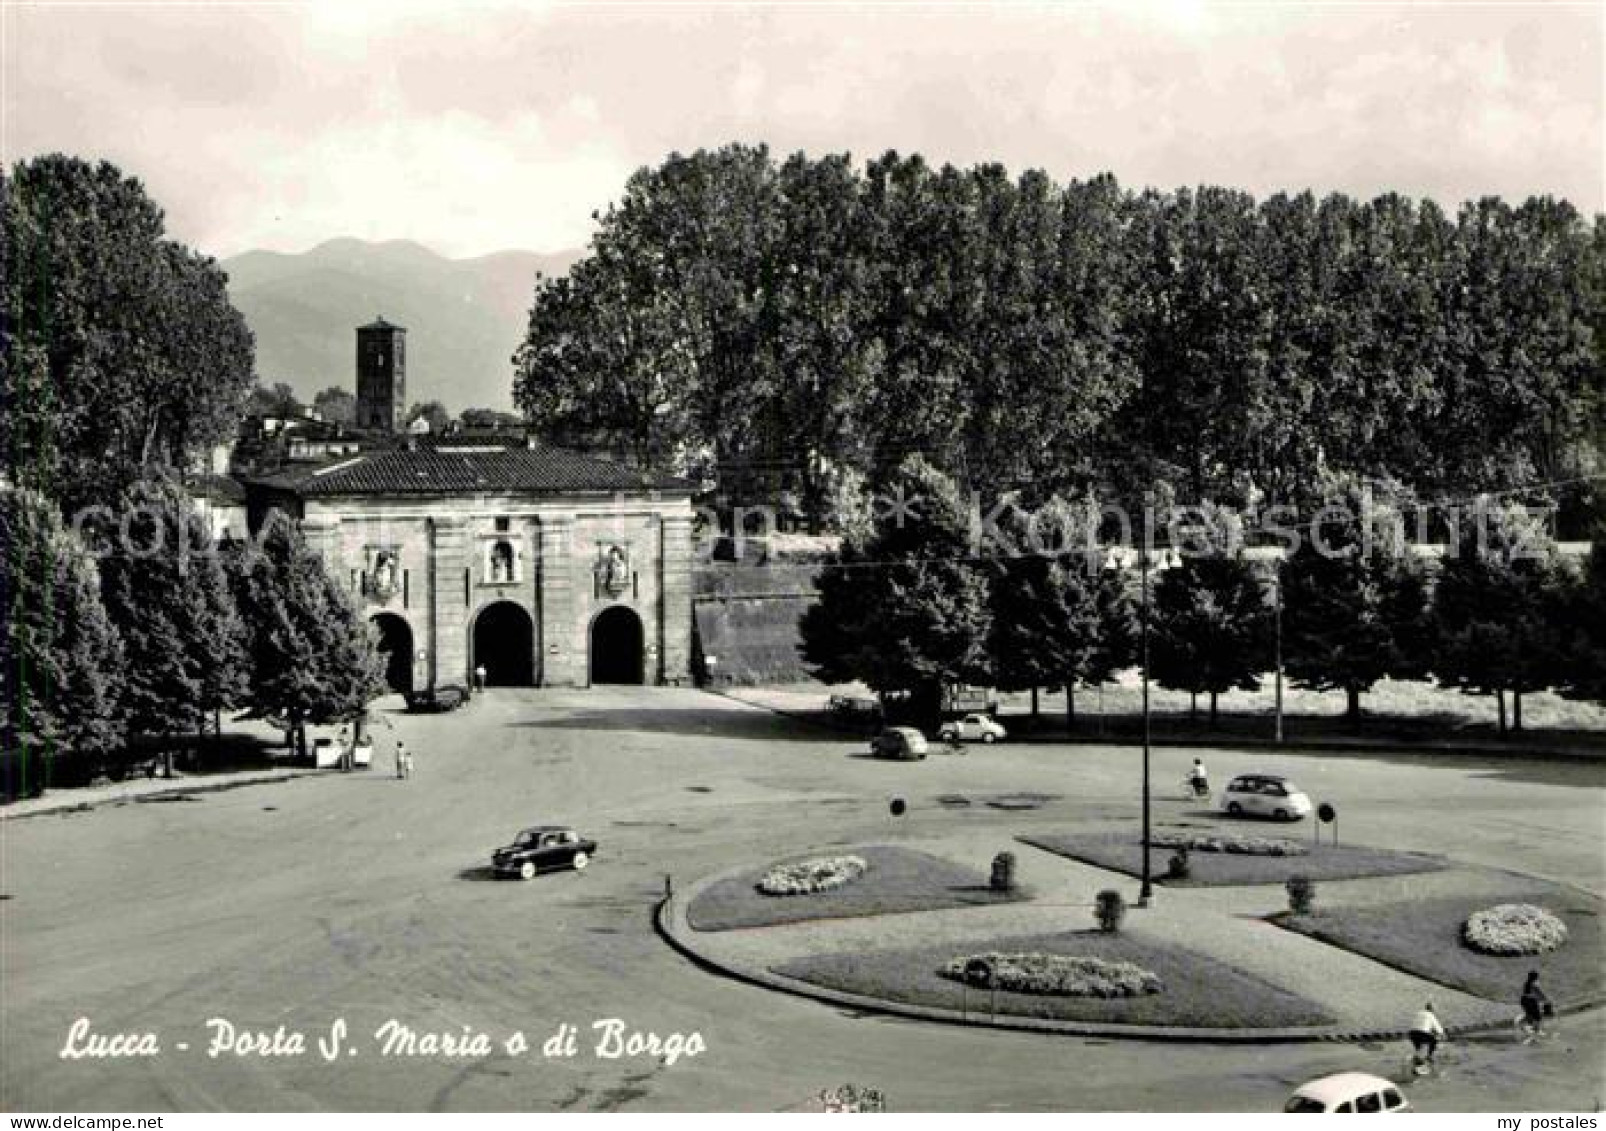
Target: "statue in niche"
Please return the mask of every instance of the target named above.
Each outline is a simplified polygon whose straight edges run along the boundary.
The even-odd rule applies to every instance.
[[[397,574],[396,553],[388,550],[379,550],[374,555],[370,589],[373,596],[382,601],[387,600],[397,591]]]
[[[510,544],[504,541],[498,541],[493,546],[491,556],[491,579],[493,583],[506,583],[514,580],[514,557],[513,550]]]
[[[629,566],[625,552],[618,544],[610,547],[599,566],[602,586],[611,596],[618,597],[629,585]]]

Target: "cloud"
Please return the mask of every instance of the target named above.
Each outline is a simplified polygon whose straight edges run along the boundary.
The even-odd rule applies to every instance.
[[[1602,16],[1593,7],[1232,6],[1183,1],[1129,6],[607,7],[339,3],[285,7],[7,7],[3,14],[6,159],[57,149],[109,158],[147,181],[177,236],[220,256],[256,245],[293,250],[336,235],[415,239],[451,254],[579,246],[631,170],[678,150],[766,140],[777,152],[923,152],[930,160],[1044,168],[1060,179],[1110,170],[1131,186],[1224,183],[1262,194],[1280,189],[1433,195],[1448,204],[1485,194],[1562,194],[1590,212],[1602,209]]]

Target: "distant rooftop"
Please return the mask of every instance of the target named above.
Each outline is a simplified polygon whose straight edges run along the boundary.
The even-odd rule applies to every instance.
[[[389,322],[380,315],[376,315],[374,321],[358,328],[362,330],[399,330],[405,332],[405,327]]]
[[[444,495],[501,492],[524,494],[590,494],[655,490],[691,493],[696,485],[672,476],[644,472],[619,463],[558,448],[496,448],[469,446],[456,450],[445,447],[377,450],[314,465],[291,467],[252,480],[258,486],[291,492],[302,497],[338,497],[380,495]]]

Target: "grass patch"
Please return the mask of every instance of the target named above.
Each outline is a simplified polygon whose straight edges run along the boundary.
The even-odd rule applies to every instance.
[[[992,892],[985,873],[925,853],[891,846],[876,846],[851,850],[866,861],[866,871],[852,883],[822,892],[780,898],[764,896],[754,886],[774,865],[758,866],[712,884],[693,899],[686,911],[691,928],[704,931],[766,926],[817,919],[852,917],[1011,902],[1029,897],[1024,888],[1009,892]]]
[[[1152,844],[1150,856],[1154,881],[1172,886],[1223,886],[1283,883],[1297,873],[1316,881],[1397,875],[1441,870],[1447,862],[1439,857],[1357,846],[1335,846],[1325,843],[1320,846],[1310,845],[1304,855],[1270,856],[1195,851],[1190,853],[1190,875],[1183,880],[1166,876],[1166,864],[1174,849]],[[1024,843],[1086,863],[1135,877],[1142,875],[1142,852],[1137,837],[1124,834],[1033,834],[1016,838]]]
[[[1178,947],[1132,937],[1091,931],[957,943],[903,950],[818,956],[773,966],[775,973],[828,988],[878,999],[985,1015],[995,1008],[998,1015],[1138,1025],[1231,1028],[1297,1027],[1330,1024],[1334,1020],[1311,1002],[1228,965]],[[1033,952],[1133,963],[1157,975],[1165,988],[1160,993],[1121,998],[1086,998],[968,989],[940,973],[951,961],[982,951]]]
[[[1529,970],[1541,970],[1543,987],[1559,1008],[1598,1003],[1603,992],[1601,901],[1585,893],[1542,883],[1498,897],[1483,894],[1386,904],[1362,909],[1342,908],[1318,911],[1302,916],[1280,914],[1271,918],[1276,924],[1428,979],[1490,1000],[1509,1002],[1516,1017],[1522,981]],[[1558,950],[1541,955],[1501,956],[1478,953],[1461,942],[1462,923],[1474,912],[1504,901],[1534,904],[1554,914],[1566,924],[1569,940]]]

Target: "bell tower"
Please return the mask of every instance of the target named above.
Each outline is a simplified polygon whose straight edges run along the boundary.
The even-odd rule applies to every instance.
[[[357,393],[356,426],[361,429],[396,433],[404,427],[406,407],[406,329],[377,317],[374,322],[357,328],[356,355]]]

